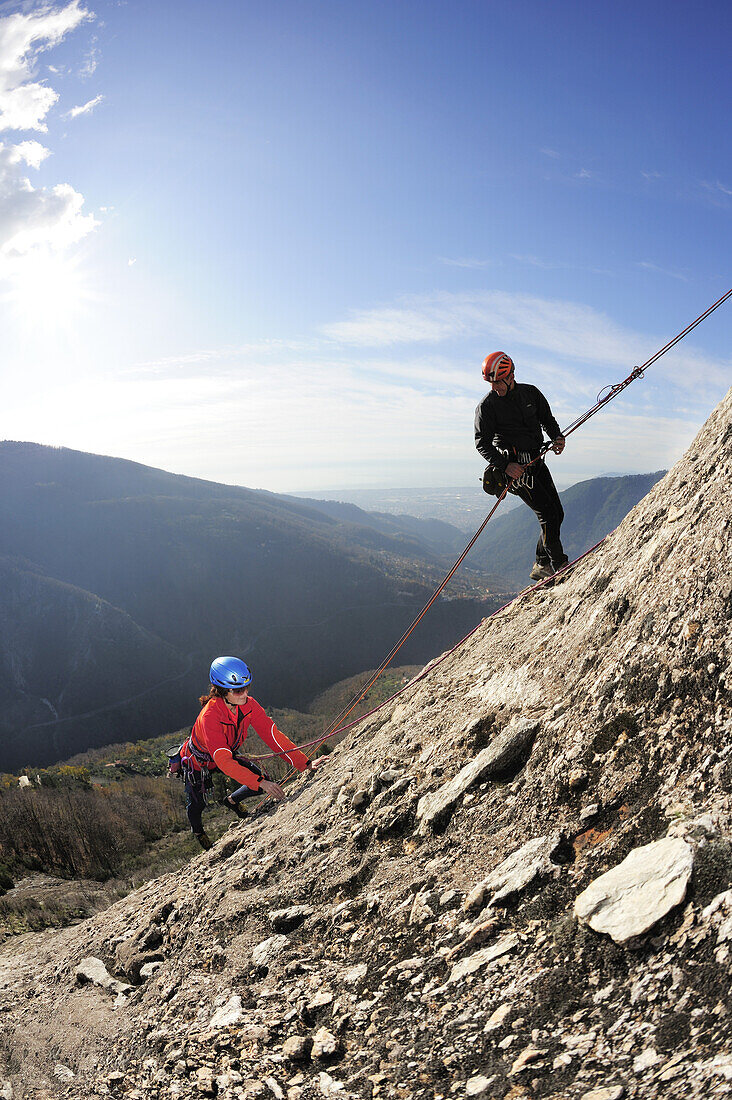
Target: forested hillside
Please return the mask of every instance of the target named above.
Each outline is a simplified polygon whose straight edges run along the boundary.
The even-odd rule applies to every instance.
[[[84,748],[124,739],[140,739],[192,722],[212,655],[231,652],[244,656],[254,669],[256,696],[264,705],[302,706],[333,682],[377,664],[426,599],[444,570],[438,553],[414,534],[415,521],[402,531],[391,521],[389,533],[349,518],[335,518],[300,502],[270,494],[180,477],[130,462],[30,444],[0,443],[0,551],[4,583],[0,591],[0,767],[11,769],[58,760]],[[487,586],[461,578],[450,593],[463,598],[440,601],[431,612],[429,631],[416,635],[403,652],[403,660],[421,662],[464,635],[495,603],[482,597]]]

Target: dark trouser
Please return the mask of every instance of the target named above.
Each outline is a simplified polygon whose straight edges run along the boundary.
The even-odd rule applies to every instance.
[[[526,470],[525,476],[529,484],[516,486],[509,491],[521,499],[535,512],[541,527],[541,536],[536,545],[536,562],[541,565],[550,566],[556,571],[567,559],[560,540],[560,530],[564,515],[559,496],[548,468],[543,460],[540,459]]]
[[[206,804],[205,792],[212,787],[212,777],[210,769],[196,771],[191,768],[185,768],[185,777],[186,811],[194,835],[200,835],[203,831],[202,814]],[[233,802],[238,803],[247,797],[259,794],[244,784],[229,796]],[[251,761],[241,759],[237,761],[261,777],[268,778],[265,772]]]
[[[194,835],[199,835],[203,832],[202,813],[206,805],[205,792],[211,785],[212,781],[209,771],[196,771],[191,768],[186,767],[184,773],[185,778],[186,812]]]

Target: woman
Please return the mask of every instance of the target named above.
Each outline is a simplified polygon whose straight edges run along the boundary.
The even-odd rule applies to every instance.
[[[239,788],[227,797],[224,804],[240,817],[246,816],[238,804],[245,798],[261,792],[279,802],[286,797],[281,785],[269,779],[252,761],[236,759],[235,752],[244,742],[251,725],[264,742],[300,771],[314,771],[326,757],[309,761],[276,726],[249,692],[252,676],[246,664],[237,657],[224,656],[214,659],[210,669],[210,691],[199,699],[202,707],[189,737],[181,747],[180,754],[185,783],[187,815],[194,835],[204,850],[212,846],[202,824],[202,812],[205,806],[205,788],[211,785],[211,773],[217,769],[240,784]]]

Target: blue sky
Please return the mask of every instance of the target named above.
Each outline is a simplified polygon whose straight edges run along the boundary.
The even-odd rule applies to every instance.
[[[4,402],[2,436],[116,455],[178,472],[271,490],[471,484],[483,469],[472,440],[473,410],[485,391],[479,365],[489,350],[506,349],[516,360],[518,378],[543,388],[560,422],[566,424],[730,287],[732,168],[729,137],[731,7],[726,3],[444,2],[186,2],[0,3],[0,321]],[[606,472],[641,472],[673,463],[731,383],[732,306],[727,304],[574,438],[552,468],[561,485]]]

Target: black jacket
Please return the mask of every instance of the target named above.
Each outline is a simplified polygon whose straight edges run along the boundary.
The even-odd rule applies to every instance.
[[[553,441],[562,433],[543,394],[534,385],[515,383],[514,388],[503,397],[499,397],[493,391],[489,392],[477,407],[475,417],[475,436],[476,448],[488,463],[505,471],[506,466],[518,452],[537,454],[543,442],[542,427]]]

